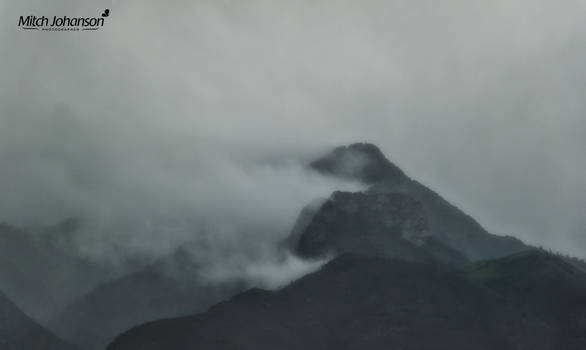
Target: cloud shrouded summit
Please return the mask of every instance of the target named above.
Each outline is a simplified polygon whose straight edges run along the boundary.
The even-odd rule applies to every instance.
[[[450,1],[441,3],[422,1],[311,2],[259,1],[177,1],[169,3],[134,1],[51,1],[0,2],[0,124],[0,220],[24,225],[49,223],[71,216],[88,216],[95,221],[94,232],[80,246],[95,255],[105,241],[153,254],[172,249],[194,222],[208,221],[223,247],[247,227],[262,237],[279,238],[257,231],[262,217],[264,228],[282,238],[304,204],[341,186],[304,172],[300,166],[329,147],[361,140],[373,141],[397,165],[473,215],[491,232],[516,234],[527,241],[582,256],[586,243],[583,229],[586,185],[584,97],[586,6],[581,0],[552,4],[529,1]],[[95,33],[58,33],[24,32],[16,27],[20,14],[97,16],[107,8],[111,10],[104,27]]]

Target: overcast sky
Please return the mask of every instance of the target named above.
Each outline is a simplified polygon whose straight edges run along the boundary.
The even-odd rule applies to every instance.
[[[479,220],[491,232],[514,235],[527,241],[586,258],[586,0],[543,1],[533,0],[258,1],[224,0],[194,1],[50,1],[0,0],[0,221],[45,223],[70,215],[92,215],[125,228],[139,225],[138,231],[179,231],[184,220],[204,221],[227,232],[263,227],[281,237],[288,231],[301,207],[315,197],[326,196],[335,188],[354,188],[355,184],[332,183],[303,172],[300,164],[330,147],[357,141],[373,141],[398,166]],[[103,28],[93,32],[32,32],[17,28],[19,15],[97,16],[107,7],[112,11]],[[149,238],[160,248],[166,236],[153,233]],[[126,237],[129,245],[151,245]]]

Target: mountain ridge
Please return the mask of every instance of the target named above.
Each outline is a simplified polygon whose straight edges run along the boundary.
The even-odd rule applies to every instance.
[[[398,167],[387,159],[377,146],[367,143],[357,143],[347,146],[338,147],[324,156],[310,163],[310,167],[319,172],[326,175],[363,181],[368,186],[367,193],[401,193],[411,197],[421,203],[425,212],[431,230],[439,241],[461,253],[468,259],[473,260],[496,258],[524,250],[529,249],[522,241],[510,236],[497,236],[486,231],[478,222],[435,192],[417,181],[410,178]]]
[[[506,293],[470,279],[468,275],[436,264],[407,262],[403,260],[347,254],[341,254],[318,271],[308,275],[275,292],[253,289],[212,307],[202,314],[175,319],[160,320],[136,327],[119,336],[108,346],[107,350],[156,350],[160,349],[175,350],[190,348],[205,349],[387,349],[392,347],[407,349],[514,349],[527,348],[543,350],[564,349],[580,349],[586,346],[586,326],[568,330],[553,317],[542,318],[537,311],[508,301]],[[523,297],[513,289],[504,291]],[[576,270],[582,280],[586,281],[585,275]],[[540,264],[533,268],[538,271]]]

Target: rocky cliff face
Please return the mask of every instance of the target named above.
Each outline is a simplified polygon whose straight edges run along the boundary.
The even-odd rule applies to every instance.
[[[435,241],[458,252],[468,259],[475,260],[497,258],[528,249],[522,242],[512,237],[494,235],[489,233],[472,218],[428,188],[404,174],[398,167],[390,162],[375,145],[360,143],[337,148],[327,155],[311,163],[312,168],[326,175],[359,180],[370,186],[366,192],[373,201],[381,195],[400,194],[420,204],[421,213],[417,214],[425,219],[427,227],[427,235],[433,237]],[[356,196],[355,205],[370,211],[368,201],[358,200],[363,197]],[[377,211],[381,216],[378,221],[383,220],[384,213]]]
[[[421,203],[404,194],[380,192],[361,193],[335,192],[330,199],[326,201],[314,215],[300,236],[296,251],[303,257],[314,258],[348,252],[376,256],[399,258],[411,261],[424,261],[435,259],[448,263],[461,263],[466,260],[464,256],[434,240]]]

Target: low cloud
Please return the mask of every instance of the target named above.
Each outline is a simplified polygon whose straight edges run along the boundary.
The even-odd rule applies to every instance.
[[[223,264],[209,264],[206,268],[201,270],[198,275],[204,283],[221,283],[226,281],[239,280],[243,280],[252,286],[259,287],[272,290],[280,288],[297,279],[322,267],[329,259],[311,260],[302,259],[288,252],[284,252],[278,254],[273,250],[266,250],[264,255],[254,260],[249,260],[243,265],[241,260],[236,259]]]
[[[410,176],[419,179],[480,220],[492,232],[518,235],[527,241],[582,256],[585,248],[584,221],[586,165],[583,158],[586,106],[583,94],[586,18],[583,1],[552,5],[530,1],[453,1],[443,2],[315,1],[310,5],[294,2],[175,1],[170,3],[135,1],[62,2],[47,3],[42,1],[0,2],[2,62],[0,74],[0,220],[24,226],[43,226],[67,217],[82,217],[86,223],[78,244],[80,251],[93,259],[115,263],[130,255],[162,257],[195,237],[211,235],[218,252],[229,246],[262,256],[256,242],[275,242],[286,237],[302,207],[317,197],[326,197],[335,189],[355,190],[360,185],[336,182],[305,171],[304,164],[330,147],[357,141],[372,141]],[[104,27],[94,33],[34,33],[21,31],[15,26],[20,15],[35,14],[60,15],[64,13],[96,15],[106,8],[112,9]],[[238,272],[252,276],[274,274],[263,262],[251,257],[251,264]],[[303,264],[289,257],[283,270],[295,271]]]

